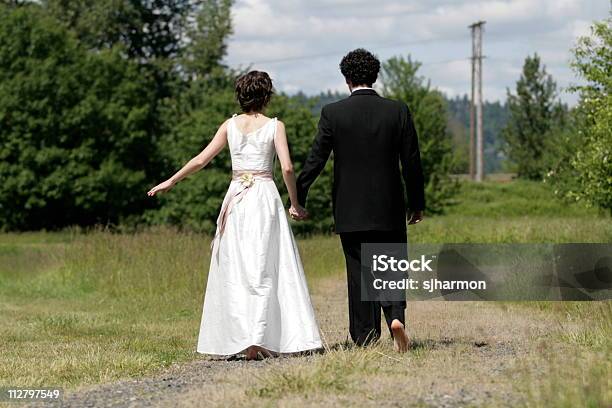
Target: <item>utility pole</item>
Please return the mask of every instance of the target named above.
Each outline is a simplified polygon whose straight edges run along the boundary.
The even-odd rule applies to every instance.
[[[479,21],[469,26],[472,36],[472,46],[471,69],[472,76],[471,81],[470,127],[470,179],[480,182],[484,179],[484,151],[483,128],[482,105],[482,32],[485,21]]]

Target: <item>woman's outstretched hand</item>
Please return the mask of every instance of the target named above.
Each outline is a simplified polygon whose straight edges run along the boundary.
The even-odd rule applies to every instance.
[[[292,219],[299,221],[307,219],[309,215],[306,209],[298,205],[294,206],[293,204],[289,209],[289,214]]]
[[[167,180],[163,182],[154,187],[150,190],[147,193],[148,196],[155,196],[155,194],[160,193],[164,193],[168,191],[173,187],[175,183],[174,184],[171,180]]]

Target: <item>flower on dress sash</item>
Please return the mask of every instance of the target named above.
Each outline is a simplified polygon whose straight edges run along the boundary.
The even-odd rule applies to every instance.
[[[245,173],[240,176],[240,181],[244,187],[248,188],[249,187],[253,185],[254,181],[254,177],[252,173]]]

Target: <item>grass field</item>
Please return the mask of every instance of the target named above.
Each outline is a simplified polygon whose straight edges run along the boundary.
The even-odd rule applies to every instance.
[[[367,350],[343,346],[347,331],[343,256],[336,236],[318,236],[298,241],[320,323],[330,349],[322,355],[275,360],[261,366],[244,363],[230,370],[219,370],[210,384],[182,394],[184,404],[200,401],[204,392],[211,405],[251,404],[258,405],[308,403],[315,405],[341,404],[386,405],[447,406],[504,406],[504,400],[527,406],[611,406],[612,310],[610,302],[575,303],[414,302],[407,307],[408,326],[417,346],[405,356],[393,355],[389,341]],[[207,236],[166,229],[154,229],[136,234],[115,234],[102,230],[0,234],[0,386],[62,386],[72,390],[122,379],[149,376],[171,369],[174,363],[192,364],[202,359],[195,351],[210,252]],[[447,215],[429,218],[409,230],[409,241],[424,243],[461,242],[612,242],[612,218],[594,210],[562,203],[542,184],[512,181],[508,183],[464,184],[458,202]]]

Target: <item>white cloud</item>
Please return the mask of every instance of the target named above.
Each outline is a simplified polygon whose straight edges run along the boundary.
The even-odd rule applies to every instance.
[[[467,26],[478,19],[486,20],[483,48],[484,54],[490,58],[484,61],[484,85],[486,99],[505,99],[505,87],[513,87],[518,76],[525,56],[537,52],[561,87],[575,80],[568,66],[569,52],[577,36],[588,34],[588,28],[593,20],[606,18],[610,7],[602,0],[442,0],[417,1],[385,0],[337,0],[333,1],[315,0],[241,0],[236,3],[233,10],[234,35],[230,39],[226,61],[232,66],[253,64],[256,68],[271,71],[278,89],[291,93],[301,90],[310,94],[329,89],[345,90],[345,85],[338,69],[338,61],[348,50],[361,46],[369,48],[382,59],[395,55],[409,53],[416,59],[425,63],[420,72],[431,79],[432,85],[452,95],[469,93],[470,82],[468,57],[471,51],[470,36]],[[565,94],[564,99],[573,100],[571,96]]]
[[[571,31],[571,35],[573,38],[577,38],[583,36],[589,35],[590,33],[590,28],[591,22],[587,20],[575,20],[570,23]]]

